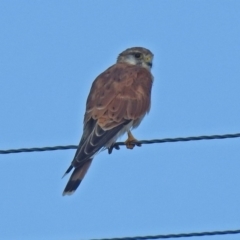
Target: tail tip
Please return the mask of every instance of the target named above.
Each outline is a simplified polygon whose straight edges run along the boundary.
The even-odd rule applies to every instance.
[[[80,184],[82,180],[80,179],[76,179],[78,180],[70,180],[67,184],[67,185],[64,190],[62,194],[63,196],[68,195],[70,196],[71,195],[74,193]]]
[[[76,191],[74,190],[70,191],[66,191],[64,190],[62,194],[62,196],[70,196]]]

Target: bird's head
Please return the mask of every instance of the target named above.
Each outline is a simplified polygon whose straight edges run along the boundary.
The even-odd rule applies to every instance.
[[[151,70],[153,57],[153,53],[149,50],[145,48],[141,47],[132,47],[134,48],[129,48],[124,51],[118,55],[117,62],[129,63],[130,64],[141,66],[149,70]]]

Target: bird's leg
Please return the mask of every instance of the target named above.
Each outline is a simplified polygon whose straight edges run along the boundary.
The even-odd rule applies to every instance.
[[[141,145],[140,143],[136,143],[138,140],[134,138],[134,137],[131,132],[132,131],[128,131],[127,134],[128,134],[128,138],[125,142],[126,147],[129,149],[132,149],[136,146],[134,145],[141,146]]]

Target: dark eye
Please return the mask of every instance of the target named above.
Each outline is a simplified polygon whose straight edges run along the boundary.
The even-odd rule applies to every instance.
[[[137,58],[140,58],[141,56],[141,54],[140,53],[136,53],[134,56]]]

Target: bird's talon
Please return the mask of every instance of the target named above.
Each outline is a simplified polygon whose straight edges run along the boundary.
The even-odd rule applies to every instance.
[[[113,147],[112,146],[108,148],[108,154],[111,154],[113,150]]]
[[[133,149],[135,147],[135,143],[131,142],[128,141],[127,143],[127,141],[125,142],[127,149]]]
[[[118,145],[114,145],[114,147],[116,150],[120,150],[120,146]]]
[[[113,144],[112,146],[108,148],[108,153],[111,154],[113,150],[113,149],[120,150],[120,146],[118,145]]]
[[[136,146],[135,145],[139,147],[141,146],[141,143],[137,143],[138,141],[138,140],[134,138],[134,137],[130,131],[128,131],[128,138],[125,142],[125,144],[127,148],[128,149],[132,149]]]

